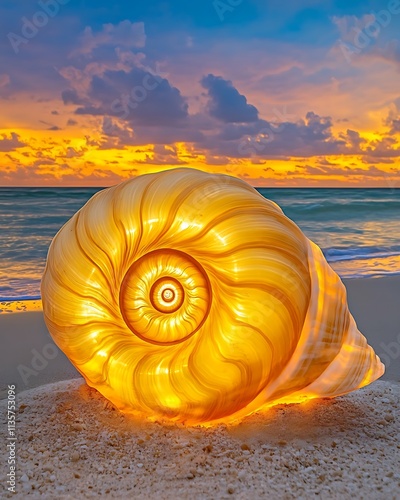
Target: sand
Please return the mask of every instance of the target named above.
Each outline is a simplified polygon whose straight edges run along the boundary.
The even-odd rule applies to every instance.
[[[0,359],[0,398],[5,397],[5,389],[8,384],[15,384],[18,392],[48,383],[80,376],[76,370],[65,356],[55,345],[51,338],[45,325],[42,312],[23,312],[0,315],[0,336],[1,340]]]
[[[192,428],[134,421],[116,411],[95,391],[87,388],[80,376],[51,340],[40,311],[0,314],[0,332],[2,343],[0,358],[1,396],[5,397],[7,384],[16,384],[18,414],[16,423],[17,441],[17,494],[6,493],[6,497],[22,498],[40,496],[44,498],[143,498],[288,498],[400,498],[400,277],[346,280],[350,307],[359,327],[386,365],[385,377],[371,386],[334,400],[314,400],[302,405],[278,406],[265,413],[252,415],[236,427]],[[4,486],[7,465],[4,459],[0,464]],[[0,401],[0,411],[6,423],[5,401]]]
[[[400,383],[379,382],[346,396],[334,399],[313,400],[301,405],[279,405],[262,414],[254,414],[237,426],[229,427],[223,425],[213,428],[188,428],[132,420],[115,410],[95,391],[77,379],[41,387],[18,394],[19,413],[16,425],[18,465],[17,494],[6,493],[5,497],[23,499],[31,497],[70,499],[92,498],[177,499],[195,498],[282,499],[338,498],[399,499],[400,490]],[[4,401],[0,407],[4,416]]]

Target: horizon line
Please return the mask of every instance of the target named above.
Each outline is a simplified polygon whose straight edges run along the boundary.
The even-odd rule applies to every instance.
[[[253,186],[250,184],[253,188],[258,189],[365,189],[375,189],[396,190],[400,190],[400,185],[399,187],[377,186]],[[105,189],[110,188],[116,186],[121,183],[119,183],[108,186],[48,186],[44,185],[34,186],[12,186],[0,185],[0,189]]]

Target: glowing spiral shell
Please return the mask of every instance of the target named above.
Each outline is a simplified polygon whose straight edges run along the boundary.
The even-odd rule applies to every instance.
[[[345,288],[320,251],[281,210],[276,204],[265,199],[244,181],[227,176],[213,175],[191,169],[176,169],[154,174],[141,176],[97,193],[57,234],[50,248],[42,285],[42,294],[45,319],[52,337],[88,382],[121,410],[190,423],[231,421],[278,401],[295,402],[305,398],[340,395],[369,383],[383,374],[383,365],[357,328],[347,306]]]

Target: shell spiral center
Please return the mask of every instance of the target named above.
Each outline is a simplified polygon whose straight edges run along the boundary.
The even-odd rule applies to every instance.
[[[163,313],[172,313],[178,310],[182,306],[185,297],[185,293],[183,288],[179,281],[171,277],[163,277],[156,281],[153,285],[150,292],[150,300],[154,308]]]
[[[205,321],[209,313],[212,297],[210,282],[204,269],[200,263],[186,253],[177,250],[165,248],[147,253],[132,264],[125,275],[120,289],[120,307],[122,315],[127,325],[136,336],[149,343],[160,345],[173,345],[187,340],[199,330]]]

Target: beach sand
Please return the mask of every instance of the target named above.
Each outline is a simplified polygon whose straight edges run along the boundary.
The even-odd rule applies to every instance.
[[[0,314],[0,332],[2,340],[0,363],[2,398],[8,384],[16,384],[18,416],[16,424],[17,442],[17,494],[5,495],[21,498],[43,494],[48,498],[88,498],[101,496],[119,498],[309,498],[316,495],[326,498],[400,498],[400,277],[346,280],[350,309],[359,327],[386,365],[385,377],[370,386],[334,400],[316,400],[300,405],[281,405],[249,417],[239,425],[208,428],[189,428],[134,421],[116,411],[95,391],[88,388],[63,354],[56,350],[46,329],[41,311]],[[5,400],[0,405],[4,423],[6,421]],[[8,465],[2,460],[2,471]]]
[[[224,498],[255,499],[259,498],[282,499],[337,498],[398,499],[400,490],[400,383],[379,382],[344,397],[310,401],[301,405],[279,405],[264,414],[254,414],[239,425],[228,427],[222,425],[212,428],[188,428],[135,421],[112,409],[97,392],[89,388],[78,379],[44,386],[19,394],[18,406],[20,410],[16,424],[18,466],[16,494],[6,493],[5,497],[23,499],[42,495],[50,499],[112,498],[125,499],[203,499]],[[3,401],[0,408],[4,416]]]

